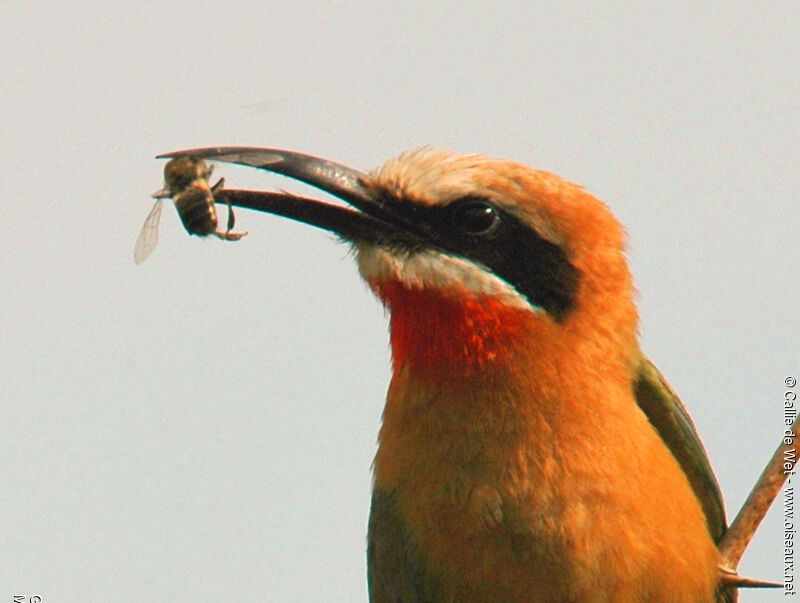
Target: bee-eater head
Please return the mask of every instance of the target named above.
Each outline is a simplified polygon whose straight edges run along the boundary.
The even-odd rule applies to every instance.
[[[423,149],[402,154],[365,176],[364,183],[382,209],[391,213],[401,227],[394,242],[355,241],[356,256],[362,276],[392,311],[393,348],[396,361],[411,353],[435,364],[435,356],[442,355],[451,363],[460,355],[464,361],[490,360],[519,344],[531,346],[550,337],[566,341],[568,332],[590,331],[620,343],[620,349],[633,350],[636,320],[631,281],[623,251],[623,230],[603,204],[577,186],[554,175],[519,164],[475,155],[460,156],[441,151]]]

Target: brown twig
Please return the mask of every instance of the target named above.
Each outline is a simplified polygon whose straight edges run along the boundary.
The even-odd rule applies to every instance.
[[[741,557],[770,506],[788,477],[793,471],[797,456],[795,441],[800,423],[800,414],[784,433],[781,442],[753,488],[741,509],[720,542],[719,547],[722,570],[726,572],[735,573]]]

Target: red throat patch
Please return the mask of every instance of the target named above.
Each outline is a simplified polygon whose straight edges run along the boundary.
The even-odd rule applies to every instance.
[[[406,364],[411,365],[417,375],[435,380],[448,379],[447,373],[455,371],[463,377],[473,371],[504,360],[512,351],[518,341],[525,338],[522,332],[537,318],[536,314],[524,309],[510,307],[498,298],[487,296],[478,297],[467,289],[455,286],[445,289],[410,288],[396,281],[371,283],[372,288],[390,311],[391,346],[395,373]]]

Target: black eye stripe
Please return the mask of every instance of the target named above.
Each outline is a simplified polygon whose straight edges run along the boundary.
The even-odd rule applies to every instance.
[[[566,250],[541,236],[531,227],[490,200],[479,197],[465,197],[442,206],[425,206],[421,204],[387,199],[383,209],[415,236],[415,240],[423,240],[432,247],[467,258],[487,266],[496,275],[510,284],[533,305],[543,307],[556,321],[563,321],[574,304],[579,275],[576,268],[570,264]],[[399,240],[399,247],[405,243]],[[419,241],[412,246],[419,247]]]

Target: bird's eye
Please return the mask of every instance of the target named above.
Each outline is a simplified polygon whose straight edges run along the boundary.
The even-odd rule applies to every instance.
[[[500,217],[498,211],[491,205],[483,201],[475,200],[457,202],[451,206],[451,216],[454,226],[464,233],[471,235],[484,235],[489,234],[494,231],[500,221]]]

